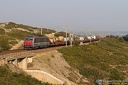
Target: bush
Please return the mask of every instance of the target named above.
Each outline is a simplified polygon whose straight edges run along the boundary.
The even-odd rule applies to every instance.
[[[0,49],[1,51],[6,50],[7,50],[11,47],[9,45],[8,38],[6,37],[1,37],[0,40]]]
[[[97,43],[98,44],[92,43],[88,45],[76,46],[70,47],[59,49],[57,50],[60,51],[63,55],[63,56],[68,63],[73,67],[79,70],[80,73],[86,77],[90,78],[88,79],[94,79],[92,80],[99,79],[125,79],[126,74],[122,73],[122,71],[127,71],[128,69],[115,67],[115,69],[111,69],[113,68],[113,66],[123,65],[120,67],[127,65],[128,63],[128,54],[127,50],[128,50],[127,46],[128,46],[125,42],[122,42],[122,38],[113,36],[109,37],[104,38]]]
[[[0,35],[4,35],[5,34],[5,30],[4,29],[0,29]]]
[[[8,35],[12,37],[20,40],[24,39],[24,37],[28,36],[26,35],[31,35],[33,33],[28,32],[15,29],[14,28],[11,32],[7,33]]]
[[[110,70],[110,79],[115,80],[121,80],[125,79],[124,76],[124,74],[118,70],[114,68]]]
[[[3,85],[52,85],[48,83],[41,83],[41,81],[36,80],[38,79],[33,78],[29,75],[28,75],[21,73],[17,73],[13,72],[10,70],[9,69],[7,65],[3,66],[0,66],[0,84]]]
[[[126,41],[128,41],[128,34],[124,36],[123,35],[123,39]]]
[[[73,44],[75,46],[77,46],[81,43],[79,41],[75,41]]]

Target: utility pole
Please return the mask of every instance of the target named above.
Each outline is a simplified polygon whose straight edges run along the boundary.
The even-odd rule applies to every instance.
[[[70,44],[72,47],[72,43],[73,37],[72,38],[73,35],[71,33],[70,38]]]
[[[66,26],[66,48],[67,46],[67,24]]]
[[[42,33],[43,29],[43,24],[41,27],[41,35],[43,35],[43,31]]]
[[[42,26],[41,28],[41,36],[42,34]]]
[[[91,42],[92,36],[92,32],[90,32],[90,44]]]

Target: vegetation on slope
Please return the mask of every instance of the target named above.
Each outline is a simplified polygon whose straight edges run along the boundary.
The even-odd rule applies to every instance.
[[[35,29],[39,31],[40,31],[40,29],[39,28],[26,25],[13,23],[14,22],[8,22],[10,23],[6,24],[4,28],[8,29],[17,28],[22,28],[28,30],[29,32],[33,32],[34,29],[35,31]],[[42,30],[44,34],[48,34],[53,32],[57,32],[54,30],[43,28],[42,28]],[[39,32],[39,33],[40,33],[41,32]]]
[[[128,75],[127,73],[128,71],[127,67],[128,63],[128,51],[127,53],[128,48],[128,44],[125,43],[123,39],[119,37],[110,36],[103,39],[97,43],[91,43],[88,45],[76,46],[63,48],[58,50],[63,54],[63,56],[68,63],[73,67],[78,69],[80,73],[86,77],[87,77],[91,80],[100,79],[117,79],[115,80],[121,79],[125,79]]]
[[[7,33],[7,35],[15,39],[23,40],[26,36],[33,34],[29,32],[16,29],[11,30],[13,31]]]
[[[0,35],[4,35],[5,34],[5,30],[4,29],[0,29]]]
[[[0,37],[0,51],[8,50],[10,48],[9,44],[9,40],[8,42],[9,38],[7,36],[4,36]]]
[[[123,39],[126,41],[128,41],[128,34],[124,36],[123,35]]]
[[[7,50],[9,49],[14,45],[20,40],[23,40],[26,36],[34,34],[40,34],[40,30],[41,31],[39,28],[25,25],[21,24],[18,24],[11,22],[7,23],[0,23],[0,26],[4,24],[4,26],[2,27],[0,27],[0,51]],[[42,33],[45,34],[49,34],[55,32],[55,30],[48,29],[44,28],[42,28]]]
[[[0,66],[0,85],[51,85],[47,83],[41,83],[41,81],[39,81],[36,79],[31,77],[31,76],[21,73],[20,74],[13,72],[10,71],[12,70],[9,70],[8,66],[4,65],[6,66]]]

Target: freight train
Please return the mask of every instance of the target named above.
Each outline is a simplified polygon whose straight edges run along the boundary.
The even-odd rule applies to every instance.
[[[84,37],[71,38],[69,39],[68,37],[66,42],[65,38],[62,42],[62,40],[58,40],[54,42],[52,42],[48,39],[50,38],[44,35],[29,35],[31,36],[27,36],[24,40],[24,49],[33,49],[44,48],[48,47],[61,46],[66,45],[67,42],[67,45],[71,45],[70,44],[72,41],[72,45],[75,41],[79,41],[79,43],[83,42],[81,43],[86,43],[92,41],[90,42],[97,41],[101,38],[99,36],[95,36],[95,38],[91,37],[91,38],[86,37],[88,36]]]

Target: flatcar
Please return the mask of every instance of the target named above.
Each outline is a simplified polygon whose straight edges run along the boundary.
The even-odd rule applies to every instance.
[[[32,49],[36,49],[40,48],[49,47],[50,41],[48,37],[44,35],[29,35],[31,36],[27,36],[24,40],[24,49],[30,49],[28,48]]]

